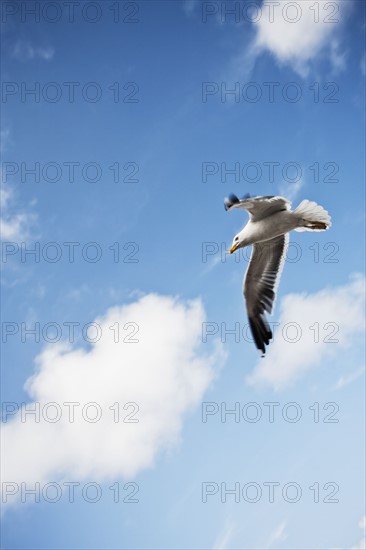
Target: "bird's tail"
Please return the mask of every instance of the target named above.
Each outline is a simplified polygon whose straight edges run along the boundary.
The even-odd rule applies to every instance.
[[[331,218],[326,210],[321,206],[314,202],[307,200],[303,200],[294,211],[293,213],[298,216],[299,220],[299,226],[294,230],[299,231],[322,231],[328,229],[331,225]]]

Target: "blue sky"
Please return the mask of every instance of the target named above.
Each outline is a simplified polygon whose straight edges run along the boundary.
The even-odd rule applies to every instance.
[[[74,7],[74,19],[63,2],[57,10],[46,2],[3,2],[2,11],[2,350],[3,449],[2,454],[2,547],[9,549],[149,548],[286,549],[361,548],[365,518],[364,471],[364,281],[365,15],[363,2],[282,2],[275,6],[249,2],[82,2]],[[241,282],[249,257],[223,254],[247,218],[239,211],[225,213],[222,200],[228,193],[288,196],[296,206],[304,198],[315,201],[331,213],[333,225],[327,233],[293,233],[274,310],[275,338],[263,360],[247,337]],[[40,412],[39,422],[24,413],[24,403]],[[89,415],[101,414],[99,421],[91,422],[85,404],[93,402]],[[78,483],[72,503],[67,488],[70,482]],[[66,403],[77,403],[73,423]],[[25,490],[39,488],[39,503]],[[135,488],[137,502],[122,502]],[[51,503],[52,490],[60,490],[59,501]],[[224,498],[224,487],[240,491]],[[26,11],[38,3],[39,15]],[[120,487],[119,502],[110,486]],[[269,484],[277,488],[270,502]],[[93,503],[93,491],[100,491],[100,499]],[[224,412],[234,408],[240,417]]]

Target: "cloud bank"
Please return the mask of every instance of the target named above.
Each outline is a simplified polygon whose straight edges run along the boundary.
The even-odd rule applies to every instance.
[[[174,298],[150,294],[133,303],[109,309],[104,316],[96,320],[102,336],[87,349],[64,344],[49,344],[36,359],[37,369],[25,386],[33,401],[26,406],[30,409],[38,403],[41,411],[39,422],[33,414],[22,418],[21,410],[9,417],[2,427],[2,478],[4,482],[27,483],[67,480],[83,480],[104,481],[121,477],[130,480],[143,470],[153,466],[159,452],[168,449],[179,441],[185,414],[198,403],[215,376],[225,356],[218,345],[209,352],[201,342],[201,327],[206,315],[200,301],[184,302]],[[70,421],[70,408],[63,403],[81,403],[74,407],[74,422]],[[95,402],[100,407],[92,406],[82,414],[83,405]],[[61,409],[62,415],[55,423],[48,418],[57,418]],[[84,418],[96,418],[101,414],[98,421],[89,421]],[[48,407],[46,403],[56,403],[59,407]]]
[[[268,385],[277,390],[285,389],[302,376],[310,369],[321,366],[325,361],[336,357],[340,352],[351,348],[365,332],[365,279],[360,275],[356,275],[349,284],[343,286],[326,288],[313,294],[289,294],[283,298],[280,307],[279,326],[274,329],[274,339],[268,350],[267,357],[259,360],[253,372],[247,379],[248,385]]]

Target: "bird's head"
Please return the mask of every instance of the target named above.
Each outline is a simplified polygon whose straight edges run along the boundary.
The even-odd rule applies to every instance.
[[[231,254],[237,250],[237,249],[242,247],[245,246],[241,234],[239,233],[234,237],[231,248],[230,247],[229,253]]]

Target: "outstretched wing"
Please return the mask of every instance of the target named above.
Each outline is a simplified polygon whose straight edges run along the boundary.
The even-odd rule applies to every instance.
[[[241,208],[248,211],[252,221],[258,221],[277,212],[290,209],[291,203],[286,198],[278,196],[268,196],[250,197],[249,195],[245,195],[241,200],[236,195],[232,194],[224,199],[224,204],[225,210],[230,210],[233,208]]]
[[[265,345],[268,345],[273,336],[264,312],[272,313],[275,296],[285,257],[287,244],[289,239],[288,234],[284,234],[267,241],[261,242],[254,245],[248,269],[244,281],[244,293],[249,323],[252,334],[257,347],[265,355]]]

